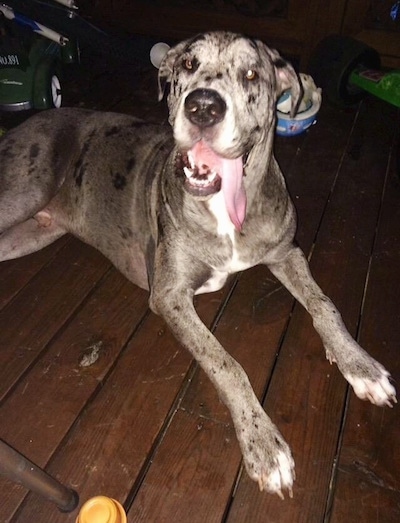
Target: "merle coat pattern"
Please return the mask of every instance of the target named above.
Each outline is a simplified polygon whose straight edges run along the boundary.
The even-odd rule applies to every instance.
[[[224,31],[205,34],[179,44],[168,52],[159,70],[160,97],[168,83],[169,127],[150,124],[122,114],[93,112],[79,109],[59,109],[38,114],[7,134],[0,143],[0,260],[10,259],[36,251],[68,232],[101,250],[131,282],[150,290],[150,307],[163,317],[178,340],[191,352],[215,386],[222,400],[230,411],[248,475],[264,490],[283,496],[284,489],[291,494],[294,477],[294,463],[289,447],[258,401],[243,369],[226,351],[200,320],[193,305],[194,294],[218,290],[230,274],[264,263],[310,313],[330,361],[335,362],[358,396],[378,405],[389,405],[395,401],[395,391],[389,380],[389,373],[359,346],[348,333],[337,310],[313,280],[303,253],[294,242],[296,223],[295,212],[278,165],[272,151],[277,96],[288,87],[292,88],[293,114],[301,97],[301,88],[296,73],[277,53],[260,42]]]

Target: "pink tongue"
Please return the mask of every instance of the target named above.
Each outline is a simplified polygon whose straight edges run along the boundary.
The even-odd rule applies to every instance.
[[[228,214],[235,227],[240,231],[245,218],[246,206],[246,195],[244,189],[242,180],[243,174],[243,163],[241,157],[233,160],[223,158],[219,156],[206,145],[203,141],[198,141],[191,150],[195,164],[199,169],[200,175],[203,171],[205,166],[214,171],[221,177],[222,189]]]

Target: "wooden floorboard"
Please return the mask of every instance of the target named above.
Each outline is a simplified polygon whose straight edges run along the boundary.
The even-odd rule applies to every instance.
[[[399,409],[380,409],[356,399],[338,370],[327,362],[308,315],[264,267],[256,267],[232,279],[222,291],[195,299],[200,316],[234,357],[243,365],[260,400],[293,449],[297,475],[293,499],[282,500],[259,491],[242,468],[240,452],[228,412],[202,371],[174,339],[161,319],[148,311],[147,293],[133,286],[116,271],[102,255],[67,235],[49,248],[21,259],[0,264],[0,437],[79,493],[82,502],[92,495],[107,494],[125,503],[129,522],[153,522],[350,523],[357,520],[384,523],[400,520]],[[297,239],[309,258],[316,280],[337,304],[350,330],[364,346],[390,369],[398,383],[400,370],[397,348],[400,331],[398,297],[400,293],[399,256],[400,187],[394,156],[399,118],[398,110],[371,98],[358,108],[341,111],[324,104],[316,125],[303,136],[276,139],[276,151],[299,215]],[[160,121],[166,120],[165,106],[157,104],[156,71],[140,71],[132,67],[95,60],[83,55],[84,66],[67,74],[66,104],[122,111]],[[77,512],[62,514],[50,503],[4,478],[0,479],[0,523],[74,523]],[[23,119],[23,115],[0,115],[0,125],[10,127]]]
[[[65,236],[48,247],[37,252],[28,257],[23,257],[16,260],[2,262],[0,269],[0,309],[2,309],[42,268],[47,265],[52,258],[65,244],[69,236]]]
[[[400,486],[400,457],[397,451],[399,434],[399,417],[398,408],[391,409],[370,409],[368,404],[357,401],[354,396],[350,396],[344,435],[339,458],[335,492],[331,509],[333,523],[338,523],[345,520],[378,521],[394,523],[400,520],[399,490]],[[400,334],[399,292],[400,288],[400,239],[398,226],[400,217],[400,186],[395,167],[395,160],[393,156],[388,168],[387,179],[371,264],[359,336],[361,344],[391,370],[395,378],[400,376],[400,361],[398,355],[398,341]]]
[[[53,258],[18,294],[0,313],[0,324],[2,332],[2,342],[3,346],[0,352],[0,362],[1,368],[4,373],[0,382],[0,398],[3,398],[19,378],[37,358],[46,345],[59,331],[73,312],[82,302],[96,284],[98,280],[110,266],[109,262],[93,249],[82,244],[79,240],[72,239],[64,247],[57,257]]]

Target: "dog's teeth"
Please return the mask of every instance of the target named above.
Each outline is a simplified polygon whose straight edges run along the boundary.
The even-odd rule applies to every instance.
[[[195,164],[194,160],[193,155],[190,150],[187,154],[188,160],[191,168],[193,169],[195,168]]]
[[[184,166],[183,169],[184,172],[187,178],[191,178],[193,175],[193,171],[188,168],[189,167]]]
[[[185,174],[190,181],[191,184],[194,185],[202,187],[212,184],[218,175],[216,172],[212,172],[207,175],[203,175],[197,176],[196,174],[196,170],[192,171],[190,168],[186,167],[183,168]]]

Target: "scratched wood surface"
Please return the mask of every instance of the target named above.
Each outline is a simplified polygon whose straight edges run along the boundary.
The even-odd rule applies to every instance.
[[[200,316],[234,357],[243,365],[260,400],[293,449],[297,476],[293,499],[282,500],[259,491],[245,474],[230,417],[202,371],[174,339],[162,320],[148,311],[146,293],[127,282],[102,255],[68,235],[39,253],[0,264],[0,437],[63,482],[78,490],[82,502],[99,493],[120,499],[128,512],[128,522],[349,523],[356,521],[387,523],[400,521],[400,425],[398,409],[380,409],[357,400],[336,368],[329,365],[307,314],[264,267],[256,267],[231,279],[222,291],[195,299]],[[308,256],[316,280],[337,304],[352,334],[399,379],[400,296],[400,186],[395,159],[400,115],[392,106],[370,98],[359,107],[342,111],[324,104],[317,124],[303,136],[276,140],[276,151],[299,215],[298,241]],[[165,123],[165,105],[157,103],[156,73],[83,53],[83,66],[66,71],[65,104],[126,112]],[[74,523],[77,511],[63,515],[50,503],[4,478],[0,478],[0,523]],[[0,126],[11,128],[30,114],[0,114]],[[98,357],[90,365],[90,354]]]

